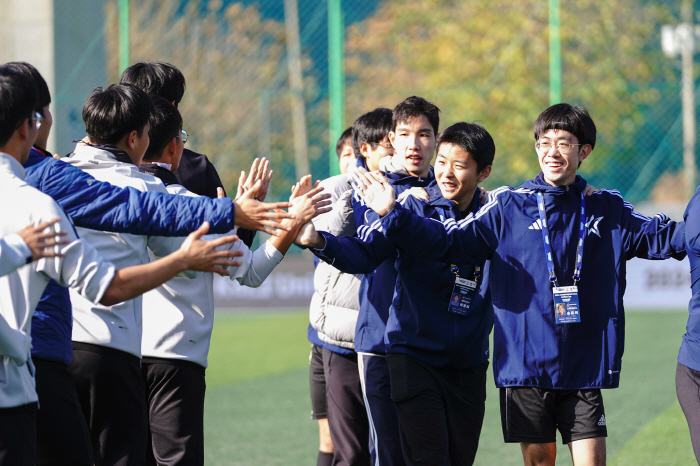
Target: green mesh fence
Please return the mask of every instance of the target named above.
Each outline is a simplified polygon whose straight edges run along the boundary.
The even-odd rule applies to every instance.
[[[283,198],[301,171],[310,170],[317,179],[329,176],[329,17],[327,0],[187,1],[130,0],[129,5],[129,62],[163,60],[177,65],[187,77],[187,90],[180,106],[193,149],[210,156],[231,193],[241,170],[247,170],[254,156],[271,158],[276,177],[270,198]],[[497,149],[493,172],[484,186],[518,185],[538,172],[532,126],[538,114],[549,105],[549,50],[548,3],[541,0],[365,0],[341,1],[342,25],[343,36],[344,100],[343,124],[346,128],[360,115],[379,106],[392,107],[406,96],[421,95],[441,108],[441,129],[456,121],[478,121],[494,136]],[[680,58],[665,57],[661,48],[661,25],[679,23],[681,1],[607,0],[561,0],[562,100],[587,106],[598,127],[598,142],[592,156],[582,164],[580,173],[597,187],[618,188],[629,201],[688,199],[683,177]],[[104,40],[107,81],[116,82],[119,74],[119,1],[106,0],[104,11]],[[296,27],[299,39],[297,53],[292,38]],[[295,22],[291,13],[294,5],[298,14]]]

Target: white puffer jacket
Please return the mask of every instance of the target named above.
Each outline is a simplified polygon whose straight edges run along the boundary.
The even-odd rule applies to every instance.
[[[310,323],[317,332],[320,340],[343,348],[354,349],[354,337],[359,307],[359,297],[360,275],[342,273],[332,266],[324,262],[319,262],[314,277],[314,293],[310,305]],[[324,193],[330,193],[333,204],[333,210],[316,218],[312,221],[316,229],[328,232],[338,237],[349,236],[355,233],[352,203],[352,190],[349,175],[338,175],[325,180],[320,184],[325,188]]]

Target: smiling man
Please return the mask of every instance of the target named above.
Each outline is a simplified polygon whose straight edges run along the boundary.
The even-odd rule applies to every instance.
[[[412,95],[396,105],[393,110],[379,108],[360,117],[353,126],[353,145],[358,156],[358,164],[369,170],[381,170],[389,180],[398,196],[413,188],[424,188],[434,180],[430,165],[439,128],[439,108],[422,97]],[[354,343],[357,353],[363,392],[370,423],[372,446],[372,463],[381,466],[404,466],[396,409],[391,400],[391,384],[389,372],[384,356],[386,352],[384,336],[396,279],[395,257],[388,257],[385,261],[363,275],[360,287],[360,310],[358,315]],[[379,217],[354,195],[352,199],[354,221],[359,236],[367,238],[379,224]],[[394,153],[393,157],[382,157]]]
[[[651,218],[636,213],[617,191],[604,190],[584,199],[585,180],[576,174],[579,164],[589,156],[595,145],[596,127],[585,108],[558,103],[540,114],[534,126],[536,150],[542,173],[516,190],[505,187],[494,190],[481,211],[462,220],[445,219],[440,223],[414,214],[396,203],[387,181],[368,179],[363,197],[380,216],[384,236],[398,247],[428,259],[451,263],[490,261],[490,280],[495,324],[493,362],[496,385],[500,388],[502,426],[505,442],[520,442],[525,465],[553,465],[556,459],[556,430],[569,448],[575,465],[605,465],[607,431],[601,389],[618,387],[624,343],[624,301],[626,260],[633,258],[659,259],[684,257],[683,224],[672,223],[663,213]]]
[[[337,238],[325,232],[316,232],[310,228],[303,237],[303,244],[317,248],[312,250],[320,258],[349,273],[369,273],[387,259],[395,259],[396,278],[384,338],[386,349],[385,361],[391,376],[391,398],[397,410],[404,458],[409,465],[441,465],[472,464],[476,454],[484,413],[486,374],[488,363],[488,338],[493,319],[488,288],[488,263],[448,265],[422,258],[392,244],[376,229],[364,238]],[[478,124],[458,123],[446,129],[438,139],[434,181],[425,188],[429,196],[427,203],[410,195],[400,201],[403,207],[419,216],[436,221],[446,220],[457,221],[478,210],[481,204],[475,193],[479,183],[489,176],[496,146],[488,132]],[[409,150],[408,155],[421,162],[429,158],[427,153]],[[420,134],[421,126],[417,125],[409,131]]]

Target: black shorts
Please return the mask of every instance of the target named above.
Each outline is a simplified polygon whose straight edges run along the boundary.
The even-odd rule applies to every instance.
[[[311,402],[312,408],[311,415],[311,419],[327,419],[326,385],[324,370],[322,352],[322,347],[312,344],[310,356],[309,378]]]
[[[556,442],[556,430],[561,433],[563,444],[588,438],[607,437],[607,433],[602,394],[599,389],[574,390],[558,390],[533,387],[509,387],[500,389],[501,420],[505,443],[549,443]]]

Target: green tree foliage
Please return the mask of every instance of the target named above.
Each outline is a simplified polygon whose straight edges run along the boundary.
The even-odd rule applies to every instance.
[[[494,136],[497,149],[494,170],[488,185],[518,184],[538,171],[532,127],[537,115],[548,106],[549,60],[548,3],[538,0],[496,2],[489,0],[396,0],[383,3],[373,16],[348,28],[346,41],[347,113],[349,120],[380,105],[391,108],[408,95],[423,95],[442,109],[441,128],[460,120],[481,122]],[[594,176],[604,170],[629,168],[633,177],[640,134],[651,109],[661,101],[670,87],[677,93],[677,77],[672,61],[661,55],[659,25],[674,22],[669,6],[638,0],[561,0],[563,82],[563,98],[565,102],[582,104],[589,109],[597,125],[599,146],[582,168],[584,176]]]
[[[288,88],[284,24],[274,20],[264,19],[256,6],[232,3],[225,7],[220,0],[186,2],[182,10],[179,2],[152,0],[135,0],[130,3],[130,63],[141,61],[164,61],[172,63],[182,71],[187,81],[187,89],[179,108],[183,116],[185,129],[192,135],[186,146],[207,155],[216,166],[229,194],[233,194],[241,170],[248,171],[253,158],[266,156],[272,161],[275,177],[270,196],[276,199],[288,195],[288,187],[295,182]],[[111,83],[117,81],[119,76],[118,64],[117,1],[107,3],[107,18],[112,18],[108,25],[106,44]],[[316,87],[314,80],[307,76],[305,86],[313,91]],[[311,146],[311,157],[319,158],[321,150]],[[305,58],[304,67],[309,69],[310,61]]]

